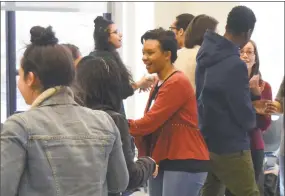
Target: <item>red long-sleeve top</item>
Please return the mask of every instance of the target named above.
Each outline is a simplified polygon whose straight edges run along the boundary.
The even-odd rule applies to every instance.
[[[153,104],[151,108],[148,111],[148,107],[154,89],[152,89],[145,112],[144,117],[137,120],[129,120],[130,132],[135,138],[135,142],[139,152],[139,156],[150,156],[158,163],[163,160],[187,160],[191,159],[198,160],[209,160],[209,153],[201,133],[198,128],[198,118],[196,100],[194,91],[190,83],[186,77],[182,72],[178,71],[164,82],[159,89]]]
[[[271,116],[269,115],[258,115],[257,113],[257,127],[250,133],[251,147],[252,150],[263,150],[264,148],[264,144],[263,135],[262,137],[263,132],[267,130],[271,123]],[[272,93],[271,86],[268,84],[270,83],[265,82],[265,84],[263,92],[261,94],[261,99],[270,100],[272,100]]]

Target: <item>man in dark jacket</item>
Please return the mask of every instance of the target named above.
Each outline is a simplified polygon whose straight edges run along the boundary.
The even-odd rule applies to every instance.
[[[256,127],[256,114],[252,104],[249,87],[248,71],[245,63],[240,58],[239,51],[249,40],[255,25],[256,19],[254,13],[248,8],[244,6],[237,6],[232,9],[227,18],[226,33],[222,36],[210,31],[206,32],[203,43],[197,55],[196,84],[196,92],[199,116],[199,125],[209,149],[212,166],[202,191],[202,196],[217,196],[222,188],[222,181],[230,191],[230,192],[237,196],[259,196],[259,192],[255,180],[253,167],[250,150],[250,143],[248,135],[249,131]]]

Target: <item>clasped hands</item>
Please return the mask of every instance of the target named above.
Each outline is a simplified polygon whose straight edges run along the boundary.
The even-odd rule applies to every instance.
[[[258,100],[252,102],[257,114],[266,115],[270,115],[276,113],[281,113],[282,111],[282,109],[280,103],[276,101],[268,100]],[[264,81],[260,80],[260,76],[259,75],[255,75],[250,79],[249,84],[249,86],[252,93],[257,96],[260,96],[264,89],[265,83]]]
[[[146,92],[150,91],[154,84],[156,80],[156,76],[145,76],[147,75],[143,76],[138,82],[136,82],[137,87],[139,90],[139,92]]]
[[[268,100],[257,100],[252,102],[257,114],[264,115],[270,115],[276,113],[281,113],[282,111],[282,109],[280,103],[276,101]]]

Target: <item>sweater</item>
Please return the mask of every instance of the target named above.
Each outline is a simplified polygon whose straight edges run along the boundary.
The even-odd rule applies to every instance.
[[[194,91],[188,79],[181,71],[178,71],[161,84],[153,103],[150,103],[154,89],[152,89],[144,115],[141,119],[135,120],[129,120],[130,132],[135,138],[136,145],[139,151],[139,156],[150,156],[159,164],[164,161],[169,160],[175,161],[178,160],[183,160],[187,161],[192,160],[193,168],[195,171],[200,170],[199,165],[203,165],[203,161],[209,161],[209,154],[203,137],[198,127],[197,109]],[[187,168],[187,172],[191,170],[191,168]],[[149,105],[151,105],[150,109],[148,111]],[[190,163],[187,167],[191,167]]]
[[[262,137],[263,132],[267,130],[271,123],[271,116],[267,115],[260,115],[258,113],[256,117],[257,121],[257,127],[252,131],[251,131],[249,135],[250,135],[251,149],[254,150],[263,150],[264,148],[264,144],[263,135]],[[263,91],[261,95],[261,99],[270,100],[272,100],[272,95],[271,86],[268,84],[270,83],[265,82],[264,90]]]
[[[196,63],[196,56],[199,50],[200,46],[197,45],[193,47],[195,48],[188,49],[188,48],[181,48],[177,54],[178,56],[174,64],[174,65],[177,69],[181,71],[186,75],[190,82],[192,86],[194,91],[196,91],[195,77]]]

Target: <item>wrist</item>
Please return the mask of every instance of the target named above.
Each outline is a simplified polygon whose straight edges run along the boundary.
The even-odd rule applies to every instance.
[[[256,101],[261,99],[261,95],[257,93],[251,92],[251,97],[252,101]]]
[[[139,86],[140,86],[138,82],[134,82],[130,85],[132,85],[134,91],[140,88]]]
[[[147,157],[154,162],[156,165],[156,161],[150,157]]]

